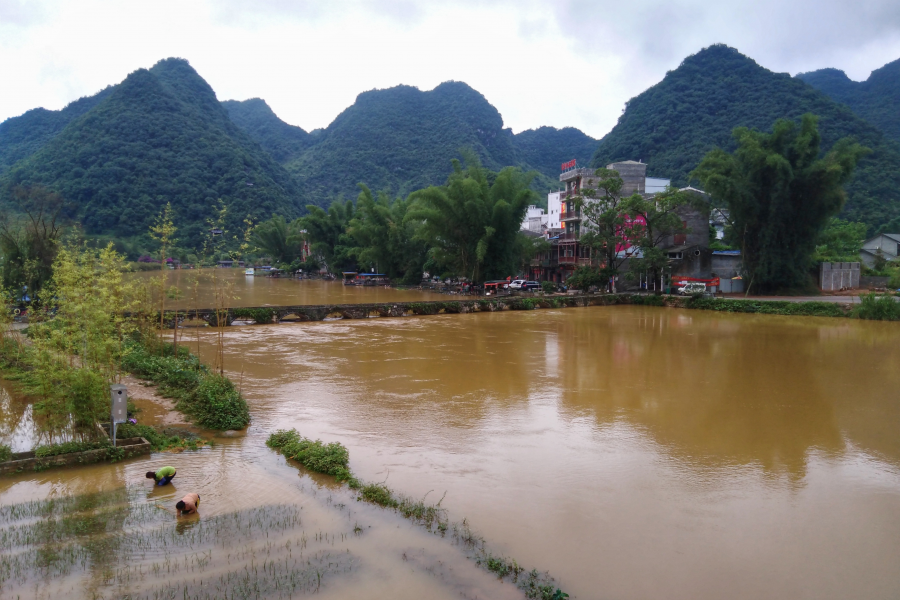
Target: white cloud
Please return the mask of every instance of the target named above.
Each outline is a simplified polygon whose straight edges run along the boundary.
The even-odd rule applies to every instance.
[[[575,126],[598,138],[614,125],[625,102],[659,80],[689,54],[717,41],[732,45],[770,69],[794,73],[829,66],[845,69],[852,78],[864,79],[871,70],[900,57],[900,3],[877,0],[850,3],[832,0],[735,0],[727,3],[692,0],[633,0],[629,3],[588,0],[561,0],[554,2],[491,0],[430,3],[407,0],[306,1],[270,0],[249,3],[241,0],[110,2],[99,0],[27,2],[0,0],[0,81],[6,82],[0,98],[0,120],[39,106],[57,110],[70,101],[122,80],[129,72],[170,56],[186,57],[223,99],[263,97],[281,118],[308,130],[326,126],[364,90],[407,84],[429,90],[444,80],[463,80],[484,94],[515,131],[544,125]]]

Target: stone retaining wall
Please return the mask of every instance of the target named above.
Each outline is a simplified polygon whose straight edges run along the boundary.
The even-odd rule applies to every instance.
[[[35,457],[34,452],[13,453],[11,461],[0,463],[0,474],[16,473],[27,470],[38,471],[57,466],[82,465],[100,462],[108,459],[112,448],[103,448],[94,450],[39,458]],[[116,448],[122,451],[122,456],[116,458],[128,458],[150,454],[152,449],[149,441],[142,437],[117,440]]]

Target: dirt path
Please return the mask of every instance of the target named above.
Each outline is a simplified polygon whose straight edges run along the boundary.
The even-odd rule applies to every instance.
[[[184,414],[175,409],[175,401],[164,397],[158,393],[157,386],[148,381],[127,374],[122,376],[121,383],[127,387],[128,396],[140,411],[137,416],[138,422],[142,424],[151,425],[189,427],[191,426]]]

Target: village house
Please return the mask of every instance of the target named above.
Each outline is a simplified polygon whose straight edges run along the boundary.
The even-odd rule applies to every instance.
[[[560,181],[565,186],[563,190],[548,193],[548,213],[530,213],[522,227],[534,232],[530,225],[540,216],[540,230],[551,243],[550,249],[533,259],[527,277],[536,280],[546,280],[562,283],[580,266],[591,265],[591,251],[578,241],[586,226],[577,199],[586,188],[596,188],[598,180],[594,169],[572,166],[560,174]],[[711,269],[712,255],[709,249],[710,211],[686,206],[678,210],[687,232],[670,236],[661,245],[667,252],[673,274],[694,277],[709,277]],[[617,172],[623,181],[622,196],[637,193],[650,197],[663,191],[671,184],[669,179],[646,177],[647,164],[639,161],[624,161],[610,164],[606,168]],[[684,187],[684,191],[706,196],[699,190]],[[592,261],[597,266],[596,255]]]
[[[896,260],[900,254],[900,234],[883,233],[873,237],[865,241],[860,252],[860,261],[870,268],[873,268],[877,256],[881,255],[885,260],[890,261]]]

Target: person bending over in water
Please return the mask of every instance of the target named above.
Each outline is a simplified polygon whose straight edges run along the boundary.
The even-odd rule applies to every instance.
[[[154,479],[158,486],[162,486],[167,484],[176,476],[176,471],[174,467],[170,466],[166,466],[154,472],[150,471],[146,473],[146,478],[150,479]]]
[[[187,515],[196,513],[199,506],[200,500],[199,494],[193,493],[189,493],[183,497],[180,501],[176,503],[176,509],[180,511],[182,515]]]

